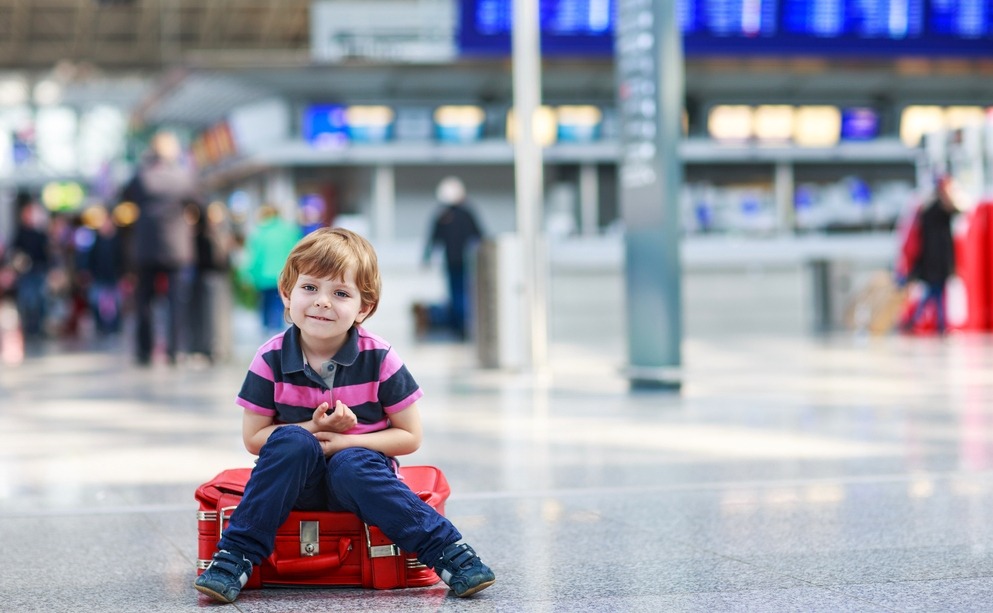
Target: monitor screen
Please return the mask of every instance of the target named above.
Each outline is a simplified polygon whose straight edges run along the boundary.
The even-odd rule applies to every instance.
[[[301,125],[302,136],[306,142],[316,147],[329,148],[340,146],[348,142],[348,128],[346,118],[346,109],[345,105],[329,104],[313,104],[304,109]]]
[[[591,56],[610,56],[613,52],[613,21],[617,0],[539,0],[539,13],[542,54],[549,55]],[[458,41],[461,53],[468,55],[507,55],[511,48],[512,18],[512,0],[462,0],[460,26]]]
[[[842,109],[840,135],[841,140],[855,141],[870,140],[876,138],[879,133],[879,115],[876,110],[866,107],[850,107]]]
[[[677,17],[687,56],[804,54],[816,56],[897,56],[902,55],[951,56],[993,55],[993,0],[676,0]],[[549,56],[610,56],[613,52],[613,32],[619,0],[539,0],[543,55]],[[461,0],[459,47],[463,55],[509,55],[511,47],[511,0]]]

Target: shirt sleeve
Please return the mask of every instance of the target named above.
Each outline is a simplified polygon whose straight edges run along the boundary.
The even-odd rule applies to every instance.
[[[381,365],[380,372],[379,399],[381,405],[387,414],[396,413],[406,408],[423,396],[423,392],[420,388],[407,368],[394,349],[390,347]]]
[[[263,415],[272,417],[276,415],[274,377],[272,368],[265,358],[265,354],[260,350],[255,356],[249,368],[235,403],[247,410]]]

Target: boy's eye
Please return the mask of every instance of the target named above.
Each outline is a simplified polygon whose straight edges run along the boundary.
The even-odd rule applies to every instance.
[[[316,290],[316,286],[311,284],[304,284],[300,287],[305,290],[308,291],[314,291]]]
[[[348,293],[342,290],[338,290],[334,292],[336,296],[341,298],[345,298],[350,297]]]

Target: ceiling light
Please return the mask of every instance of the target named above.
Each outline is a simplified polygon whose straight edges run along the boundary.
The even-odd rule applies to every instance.
[[[27,85],[23,79],[15,78],[11,78],[0,81],[0,106],[19,106],[25,104],[28,99],[28,90]]]
[[[62,87],[54,81],[45,79],[36,83],[33,93],[33,98],[36,105],[41,106],[51,106],[56,104],[61,100],[62,94]]]

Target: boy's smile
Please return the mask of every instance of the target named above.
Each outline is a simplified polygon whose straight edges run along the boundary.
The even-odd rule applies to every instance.
[[[348,270],[342,279],[329,279],[300,274],[290,294],[283,297],[284,305],[288,308],[291,321],[300,328],[303,343],[322,353],[333,355],[343,344],[351,327],[356,323],[361,323],[369,311],[369,307],[363,304],[360,293],[354,280],[354,270]]]

